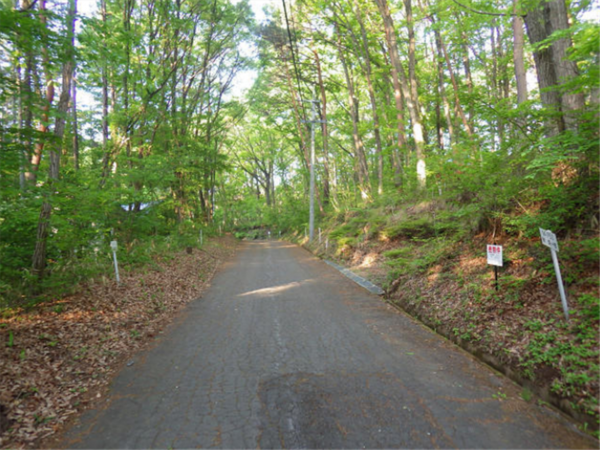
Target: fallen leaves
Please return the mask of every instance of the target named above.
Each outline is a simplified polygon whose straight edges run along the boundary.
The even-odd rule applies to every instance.
[[[190,301],[198,298],[220,262],[235,253],[236,241],[231,236],[206,243],[205,250],[178,253],[173,260],[157,261],[157,269],[123,274],[120,285],[105,278],[82,285],[79,293],[49,304],[42,304],[31,312],[18,311],[0,320],[0,426],[0,448],[31,447],[60,430],[67,419],[101,396],[100,389],[106,386],[118,368],[132,352],[140,349],[161,332],[177,312]]]
[[[566,409],[568,405],[577,405],[568,412],[597,426],[600,409],[598,402],[600,391],[598,369],[599,339],[600,333],[598,320],[589,319],[590,311],[576,299],[584,293],[597,300],[598,264],[584,264],[571,257],[571,264],[578,264],[586,268],[580,282],[569,284],[571,318],[569,324],[565,322],[553,274],[534,269],[533,258],[524,250],[503,268],[500,280],[500,291],[495,291],[493,274],[482,255],[467,244],[458,248],[452,257],[436,261],[426,270],[403,274],[390,283],[389,276],[390,269],[385,264],[385,258],[370,257],[369,264],[365,264],[367,256],[395,249],[391,242],[370,242],[368,254],[364,248],[356,248],[352,254],[344,254],[346,264],[353,271],[374,282],[389,283],[388,291],[392,300],[439,332],[458,342],[466,343],[479,354],[489,355],[510,371],[557,398],[555,403]],[[513,248],[528,249],[528,241],[513,242]],[[481,247],[487,241],[482,237]]]

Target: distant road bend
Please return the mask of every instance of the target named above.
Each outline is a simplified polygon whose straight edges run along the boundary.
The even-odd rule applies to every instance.
[[[598,442],[578,432],[569,420],[552,411],[521,400],[519,388],[402,313],[398,312],[298,246],[276,241],[247,242],[234,260],[225,264],[204,297],[192,303],[181,318],[154,347],[136,357],[135,364],[125,368],[114,381],[107,399],[97,410],[88,411],[74,427],[65,434],[61,446],[72,448],[555,448],[597,448]]]

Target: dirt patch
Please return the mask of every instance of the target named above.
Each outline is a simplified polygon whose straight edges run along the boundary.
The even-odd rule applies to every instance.
[[[77,414],[102,396],[102,392],[121,365],[126,364],[132,353],[144,348],[156,338],[186,304],[199,297],[222,260],[229,258],[235,251],[238,241],[228,236],[209,241],[202,249],[188,249],[157,261],[154,269],[141,269],[133,273],[123,274],[120,286],[112,279],[104,278],[81,285],[78,293],[51,303],[44,303],[29,311],[13,311],[0,319],[0,426],[0,447],[5,448],[33,447],[61,429],[69,418]]]

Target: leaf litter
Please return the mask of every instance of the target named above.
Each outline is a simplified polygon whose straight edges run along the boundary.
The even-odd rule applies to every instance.
[[[156,261],[156,267],[122,274],[120,286],[115,280],[104,278],[82,284],[77,293],[50,303],[40,304],[30,311],[14,310],[0,319],[0,448],[31,448],[61,430],[66,421],[102,397],[102,391],[125,361],[132,362],[131,355],[144,347],[161,333],[179,311],[189,302],[199,297],[217,269],[219,263],[234,254],[237,241],[230,235],[206,242],[203,250],[177,252],[172,260],[165,258]]]

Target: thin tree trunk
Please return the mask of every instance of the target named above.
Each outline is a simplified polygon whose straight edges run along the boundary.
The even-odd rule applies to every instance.
[[[355,95],[354,82],[351,76],[348,64],[340,44],[338,42],[338,54],[343,67],[348,93],[348,99],[349,107],[353,128],[353,139],[355,154],[359,188],[362,200],[368,200],[370,197],[370,184],[368,166],[364,150],[364,145],[360,135],[358,126],[359,122],[359,117],[358,100]]]
[[[57,116],[55,120],[54,136],[55,140],[51,147],[50,154],[49,179],[51,190],[42,205],[39,218],[36,236],[36,243],[34,253],[32,259],[32,273],[42,280],[46,263],[46,249],[48,234],[48,230],[52,209],[51,203],[52,189],[52,184],[58,180],[60,175],[60,167],[61,143],[64,133],[66,122],[66,116],[70,102],[71,86],[74,68],[74,47],[70,38],[67,44],[65,44],[64,55],[64,60],[62,72],[62,84],[61,93],[57,107]],[[76,6],[76,0],[69,0],[69,10],[66,18],[69,36],[71,38],[74,34],[75,28]]]
[[[498,61],[497,46],[495,32],[495,27],[493,23],[490,27],[490,41],[492,57],[491,86],[492,93],[492,97],[497,104],[500,98],[499,94],[498,77]],[[492,145],[495,150],[496,144],[496,132],[498,132],[500,141],[502,140],[501,129],[500,125],[501,119],[498,114],[496,118],[496,129],[492,131]]]
[[[108,73],[106,60],[102,60],[101,76],[102,90],[102,129],[103,147],[106,153],[107,149],[106,149],[109,137],[108,116],[108,106],[109,102],[108,89]],[[106,0],[101,0],[101,15],[104,30],[106,27],[107,15],[106,4]],[[106,53],[107,50],[106,41],[106,36],[103,35],[102,47]]]
[[[125,120],[124,119],[123,136],[125,136],[126,155],[130,158],[132,146],[130,132],[130,118],[129,103],[130,99],[129,78],[131,54],[131,41],[130,37],[131,27],[131,17],[133,6],[133,0],[125,0],[125,4],[123,10],[123,28],[125,36],[125,69],[122,76],[123,94],[123,109]],[[130,167],[132,163],[129,159]]]
[[[387,0],[374,0],[377,5],[383,21],[387,48],[390,61],[394,93],[394,99],[397,113],[396,118],[398,132],[397,133],[397,150],[398,160],[396,178],[397,184],[401,184],[401,175],[403,171],[402,162],[402,156],[407,150],[404,126],[404,106],[402,100],[402,92],[400,79],[401,67],[398,52],[397,39],[393,21],[388,7]]]
[[[20,66],[17,65],[18,77],[17,75],[19,99],[19,127],[21,135],[21,142],[23,149],[20,154],[20,163],[19,184],[21,190],[25,190],[27,185],[26,173],[29,162],[32,143],[31,136],[29,132],[24,137],[23,134],[24,129],[28,131],[32,129],[33,116],[32,107],[32,76],[33,54],[31,49],[27,48],[25,52],[25,70],[24,75],[21,75]],[[15,0],[15,4],[20,6],[22,11],[28,11],[30,7],[30,0]],[[29,12],[26,13],[29,17]]]
[[[443,66],[444,58],[442,47],[440,32],[436,29],[434,33],[437,51],[438,81],[441,97],[443,104],[444,115],[447,125],[451,148],[453,148],[455,139],[453,122],[452,121],[450,104],[445,89],[444,70]]]
[[[462,22],[459,14],[456,14],[456,18],[457,24],[461,32],[461,39],[462,41],[460,46],[462,51],[462,58],[463,66],[465,74],[465,78],[469,96],[473,96],[473,88],[474,84],[472,78],[469,56],[469,52],[467,42],[468,42],[468,38],[466,34],[463,30]],[[468,120],[470,124],[473,117],[473,103],[472,101],[468,103]]]
[[[374,134],[376,145],[377,170],[378,186],[378,195],[383,195],[383,153],[380,126],[380,122],[376,98],[373,83],[371,57],[369,49],[369,43],[362,15],[360,10],[360,6],[355,1],[355,7],[356,17],[360,27],[361,32],[363,56],[365,63],[364,67],[372,113],[374,125]]]
[[[74,168],[79,171],[79,148],[78,129],[77,106],[77,96],[76,77],[74,73],[73,77],[72,90],[72,109],[73,131],[73,150]]]
[[[416,72],[416,46],[414,30],[413,26],[414,22],[412,11],[412,5],[411,0],[403,0],[405,9],[409,40],[408,50],[409,62],[409,71],[410,97],[412,101],[412,107],[409,101],[409,111],[413,128],[413,138],[415,142],[415,146],[417,161],[417,179],[420,187],[424,188],[426,184],[426,174],[425,151],[424,132],[421,119]]]
[[[439,40],[442,51],[449,73],[454,92],[455,102],[455,107],[458,114],[464,126],[468,136],[471,137],[473,133],[460,102],[459,95],[459,91],[458,84],[455,77],[450,59],[445,45],[440,35]]]
[[[40,123],[37,130],[42,134],[48,133],[49,112],[54,99],[54,82],[52,77],[49,57],[47,48],[43,47],[41,51],[42,53],[42,64],[44,68],[44,74],[46,81],[45,103],[41,109],[42,111]],[[31,184],[35,184],[37,180],[37,174],[41,160],[44,147],[44,142],[40,141],[34,148],[30,163],[31,171],[26,173],[25,177]],[[40,0],[40,10],[41,34],[46,37],[48,33],[47,25],[47,21],[45,13],[46,9],[46,0]]]
[[[323,145],[324,165],[323,189],[324,195],[324,203],[328,204],[331,193],[330,184],[329,156],[328,135],[327,112],[327,99],[325,87],[323,82],[321,65],[319,56],[317,51],[313,49],[313,53],[315,57],[315,61],[317,72],[317,77],[319,86],[321,101],[322,136]]]
[[[19,62],[18,60],[14,62],[15,72],[15,79],[17,86],[17,94],[16,92],[17,99],[13,98],[17,112],[17,127],[19,134],[19,141],[21,145],[25,145],[25,139],[23,138],[25,109],[24,100],[25,94],[24,83]],[[19,176],[19,185],[22,192],[26,187],[25,172],[25,164],[26,166],[25,158],[26,154],[20,151]]]

